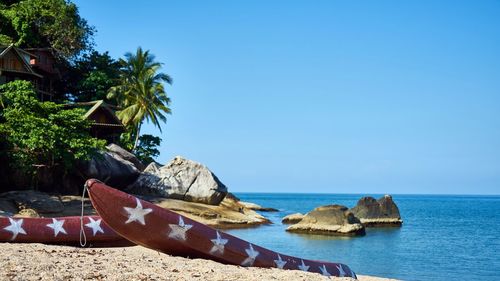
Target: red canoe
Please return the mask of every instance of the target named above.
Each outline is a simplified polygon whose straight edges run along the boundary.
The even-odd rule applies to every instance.
[[[348,266],[343,264],[302,259],[278,253],[258,246],[195,221],[171,211],[159,207],[153,204],[107,186],[99,181],[93,179],[86,182],[92,204],[104,221],[116,232],[134,243],[169,254],[195,258],[210,259],[227,264],[296,270],[301,270],[320,273],[327,276],[346,276],[356,278],[355,274]]]
[[[72,216],[70,217],[44,218],[22,218],[0,217],[0,242],[25,243],[65,244],[66,245],[80,245],[80,233],[81,225],[80,216]],[[118,246],[133,245],[129,241],[125,239],[112,230],[109,226],[105,224],[99,216],[84,216],[83,219],[84,230],[87,244],[91,246]]]

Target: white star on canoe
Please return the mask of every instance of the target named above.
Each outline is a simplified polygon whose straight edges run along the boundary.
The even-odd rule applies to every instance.
[[[220,234],[217,230],[216,233],[217,236],[216,239],[213,239],[211,240],[214,245],[210,251],[211,255],[212,254],[219,252],[221,254],[223,254],[225,245],[228,241],[228,239],[222,239]]]
[[[327,276],[331,276],[331,275],[327,270],[324,264],[323,265],[322,267],[319,267],[321,271],[322,275]]]
[[[339,272],[339,277],[343,277],[346,276],[346,273],[343,269],[342,264],[338,264],[340,265],[336,266]]]
[[[278,253],[278,260],[274,260],[275,263],[278,268],[283,269],[284,266],[287,262],[283,260],[282,259],[280,255]]]
[[[94,236],[99,232],[104,233],[104,231],[101,227],[100,225],[102,220],[101,219],[95,220],[91,217],[89,217],[89,223],[88,223],[84,225],[92,229],[93,233],[93,237]]]
[[[169,224],[169,226],[171,230],[168,236],[172,238],[185,241],[186,239],[186,232],[190,229],[191,229],[193,225],[185,224],[181,216],[179,216],[179,223],[177,224]]]
[[[244,250],[247,253],[248,257],[242,262],[242,266],[252,266],[255,261],[256,258],[259,254],[259,252],[254,250],[252,244],[249,244],[249,248]]]
[[[137,204],[135,208],[125,207],[123,207],[128,214],[128,220],[124,223],[127,224],[131,222],[136,221],[143,225],[145,225],[145,223],[144,216],[152,212],[153,211],[151,208],[143,209],[143,207],[139,199],[136,198],[136,202]]]
[[[298,266],[299,269],[303,271],[308,271],[310,266],[305,265],[304,261],[302,259],[301,261],[301,265]]]
[[[12,236],[11,240],[14,240],[17,236],[18,234],[22,234],[26,235],[27,234],[23,228],[22,229],[23,219],[15,220],[9,217],[8,220],[9,218],[10,225],[6,227],[3,228],[6,230],[12,232],[13,236]]]
[[[52,222],[51,224],[47,224],[48,227],[53,229],[54,231],[54,237],[55,237],[60,233],[67,234],[67,233],[63,227],[63,225],[65,221],[63,220],[58,221],[57,219],[53,218],[52,217]]]

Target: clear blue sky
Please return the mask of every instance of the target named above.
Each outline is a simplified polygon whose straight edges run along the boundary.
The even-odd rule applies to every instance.
[[[151,51],[164,66],[163,71],[173,76],[174,84],[168,87],[173,113],[163,127],[160,162],[166,162],[177,154],[204,163],[215,172],[231,191],[279,192],[500,194],[500,1],[171,1],[114,1],[78,0],[79,12],[97,29],[96,50],[109,52],[115,59],[140,46]],[[160,134],[150,125],[146,125],[145,133]]]

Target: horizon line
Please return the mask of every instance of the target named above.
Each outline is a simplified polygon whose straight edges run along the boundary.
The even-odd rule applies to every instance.
[[[384,195],[392,195],[390,196],[397,195],[419,195],[423,196],[427,195],[440,196],[485,196],[500,197],[500,194],[470,194],[464,193],[466,194],[440,193],[394,193],[390,194],[386,193],[341,193],[343,192],[338,193],[316,192],[311,192],[307,193],[301,192],[269,192],[247,191],[236,191],[232,192],[228,191],[230,193],[242,193],[265,194],[307,194],[330,195]]]

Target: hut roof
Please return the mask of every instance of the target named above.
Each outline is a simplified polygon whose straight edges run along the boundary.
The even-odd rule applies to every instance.
[[[102,100],[95,101],[85,102],[80,102],[68,104],[65,105],[65,107],[76,108],[82,108],[88,111],[83,115],[87,119],[91,119],[95,121],[93,125],[97,126],[120,127],[124,127],[121,121],[120,121],[113,110],[117,108],[115,106],[107,104]],[[107,118],[106,122],[101,122],[97,119],[92,117],[98,114],[98,112],[103,112]]]

